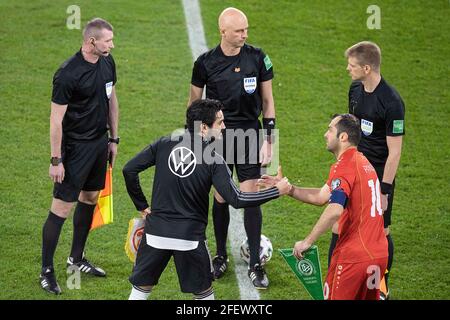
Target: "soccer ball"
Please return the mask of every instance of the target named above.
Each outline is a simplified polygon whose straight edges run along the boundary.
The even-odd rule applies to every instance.
[[[259,254],[261,265],[265,265],[271,258],[272,257],[273,249],[272,244],[269,238],[268,239],[265,235],[261,235],[260,248]],[[248,238],[246,238],[242,243],[240,249],[240,255],[243,260],[248,264],[249,264],[250,259],[250,255],[248,242]]]

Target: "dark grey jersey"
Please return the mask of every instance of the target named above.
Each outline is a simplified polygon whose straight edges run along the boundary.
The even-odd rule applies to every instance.
[[[156,236],[194,241],[206,239],[205,232],[208,220],[209,194],[213,185],[222,197],[235,208],[258,206],[279,196],[278,188],[273,188],[255,193],[245,193],[240,191],[233,181],[228,167],[222,157],[209,147],[208,143],[203,141],[199,135],[186,133],[177,137],[163,137],[144,149],[126,164],[123,171],[128,192],[137,210],[141,210],[150,207],[141,188],[138,174],[151,166],[155,166],[151,207],[152,214],[147,217],[146,233]]]

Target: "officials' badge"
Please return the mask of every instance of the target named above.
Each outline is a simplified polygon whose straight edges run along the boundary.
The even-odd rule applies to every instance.
[[[339,187],[341,183],[340,179],[334,179],[333,181],[332,179],[331,185],[331,189],[334,190]]]
[[[373,131],[373,122],[367,121],[369,120],[361,119],[361,129],[363,133],[365,136],[369,136]]]
[[[106,96],[107,94],[108,99],[110,99],[112,93],[113,83],[114,82],[109,82],[105,84]]]
[[[256,77],[251,77],[249,78],[244,78],[244,88],[246,92],[246,93],[251,94],[255,92],[257,85]]]

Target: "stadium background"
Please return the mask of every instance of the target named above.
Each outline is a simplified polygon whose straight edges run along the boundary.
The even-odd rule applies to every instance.
[[[0,299],[126,299],[131,288],[127,280],[132,267],[123,250],[128,221],[137,214],[126,192],[120,170],[128,159],[153,140],[183,126],[192,64],[181,0],[129,1],[1,1],[0,6],[0,255]],[[276,76],[273,83],[280,140],[280,156],[285,173],[292,182],[305,186],[322,186],[333,158],[325,149],[323,135],[331,114],[347,111],[347,93],[350,82],[343,53],[348,46],[364,39],[379,43],[383,53],[382,74],[401,94],[406,104],[406,134],[398,178],[392,230],[396,248],[394,265],[390,281],[393,299],[448,299],[450,280],[449,151],[450,147],[449,110],[449,1],[261,1],[225,1],[201,0],[201,7],[208,47],[218,44],[217,17],[222,8],[235,5],[248,15],[250,26],[248,43],[260,46],[270,55]],[[94,231],[89,240],[87,256],[108,271],[108,279],[82,277],[81,290],[67,290],[66,285],[65,261],[69,252],[72,234],[71,218],[64,226],[55,258],[57,275],[64,292],[60,297],[49,296],[39,286],[41,229],[50,204],[52,185],[48,177],[49,142],[48,125],[52,75],[61,63],[80,48],[82,31],[66,29],[67,7],[73,4],[80,6],[82,27],[89,19],[98,16],[107,19],[115,26],[114,52],[118,74],[117,92],[120,104],[120,146],[114,181],[115,223]],[[274,249],[290,247],[309,231],[323,209],[297,203],[288,198],[265,204],[263,233],[271,239]],[[310,299],[279,255],[275,253],[267,268],[271,283],[269,290],[261,293],[261,299]],[[152,299],[191,299],[190,295],[181,294],[172,263],[152,295]],[[216,299],[240,299],[232,266],[226,277],[214,283]],[[368,30],[366,8],[373,3],[381,8],[381,30]],[[328,234],[318,241],[324,275],[329,238]],[[141,177],[147,195],[151,190],[151,173]],[[210,250],[215,251],[211,224],[208,228]]]

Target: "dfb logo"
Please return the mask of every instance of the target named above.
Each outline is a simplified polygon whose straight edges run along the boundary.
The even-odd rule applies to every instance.
[[[169,156],[168,161],[168,166],[172,173],[181,178],[185,178],[192,174],[195,169],[197,161],[194,153],[189,149],[185,147],[180,147],[173,149]]]

